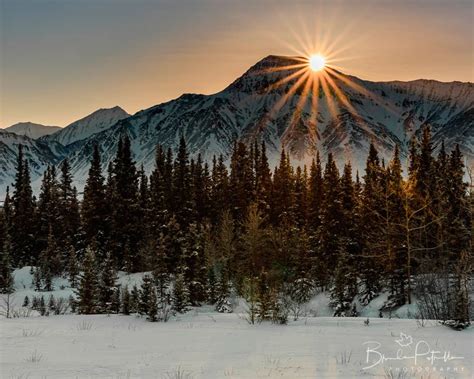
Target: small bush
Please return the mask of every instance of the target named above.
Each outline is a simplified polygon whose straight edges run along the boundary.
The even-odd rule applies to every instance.
[[[193,377],[192,373],[188,372],[184,370],[178,366],[177,368],[172,371],[166,373],[164,377],[164,379],[192,379]]]
[[[340,352],[335,358],[336,358],[336,363],[339,365],[346,365],[350,363],[352,355],[352,351],[342,351],[344,352]]]
[[[93,323],[89,321],[83,320],[77,326],[77,330],[80,331],[87,331],[92,329]]]
[[[38,350],[36,350],[28,357],[27,357],[25,361],[27,362],[34,363],[39,363],[42,359],[43,356],[36,351]]]
[[[41,330],[35,329],[37,330],[23,329],[22,330],[22,336],[25,337],[34,337],[39,336],[41,335],[43,331]]]

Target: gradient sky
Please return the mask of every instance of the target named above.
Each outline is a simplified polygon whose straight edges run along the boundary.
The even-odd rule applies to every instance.
[[[6,127],[21,120],[63,126],[97,109],[119,105],[131,113],[179,96],[186,92],[210,94],[221,90],[264,56],[272,54],[292,55],[308,41],[334,42],[338,63],[343,72],[372,80],[407,80],[426,78],[444,81],[474,81],[474,4],[472,0],[316,0],[309,1],[249,0],[0,0],[0,127]]]

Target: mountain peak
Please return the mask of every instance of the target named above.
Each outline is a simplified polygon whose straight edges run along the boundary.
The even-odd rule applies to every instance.
[[[286,56],[268,55],[249,68],[244,74],[228,86],[224,91],[234,91],[250,93],[252,92],[264,90],[270,84],[274,83],[283,78],[300,69],[300,67],[293,67],[296,65],[301,63],[303,58],[295,56]]]
[[[35,139],[39,138],[43,136],[52,134],[56,132],[61,129],[59,126],[49,126],[35,123],[31,122],[20,122],[3,129],[7,131],[14,133],[18,135],[23,135]]]
[[[49,141],[55,141],[60,143],[65,146],[84,139],[111,127],[119,121],[130,116],[125,110],[118,106],[115,106],[111,108],[101,108],[86,116],[70,124],[64,128],[50,136],[45,138]]]

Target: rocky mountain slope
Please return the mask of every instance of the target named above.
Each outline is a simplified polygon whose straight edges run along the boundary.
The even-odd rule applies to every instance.
[[[367,81],[335,71],[327,71],[323,74],[308,72],[308,78],[325,74],[329,79],[305,92],[305,82],[293,74],[300,68],[284,68],[300,62],[291,57],[269,56],[260,61],[221,92],[211,95],[185,94],[176,99],[138,112],[132,116],[124,118],[123,112],[117,111],[121,119],[89,135],[73,125],[40,140],[45,143],[56,141],[66,146],[66,156],[70,159],[77,186],[82,190],[95,143],[102,152],[104,169],[114,157],[120,136],[129,135],[136,162],[150,172],[153,167],[156,144],[176,148],[181,134],[186,138],[192,156],[202,154],[205,159],[211,159],[214,154],[223,154],[229,158],[235,139],[250,142],[257,139],[266,141],[270,162],[276,163],[283,145],[290,152],[295,164],[308,163],[318,149],[324,158],[329,152],[333,153],[340,167],[348,160],[352,161],[354,168],[363,171],[370,142],[373,142],[386,160],[390,159],[395,145],[399,146],[402,156],[407,156],[409,142],[413,135],[418,135],[426,124],[431,127],[435,146],[444,140],[448,150],[458,143],[470,163],[474,157],[474,84],[458,82],[444,83],[431,80],[376,82]],[[303,84],[295,91],[295,83]]]

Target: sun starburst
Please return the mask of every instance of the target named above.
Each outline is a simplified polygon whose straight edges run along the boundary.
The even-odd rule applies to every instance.
[[[268,68],[265,73],[278,73],[277,80],[270,84],[269,90],[274,90],[281,87],[285,88],[281,97],[270,111],[271,117],[278,118],[280,111],[288,102],[292,102],[292,112],[282,136],[282,144],[291,141],[295,133],[300,133],[301,128],[305,128],[310,142],[315,145],[323,131],[318,129],[323,118],[327,126],[337,121],[340,114],[345,112],[357,126],[367,131],[369,135],[373,134],[369,127],[358,113],[356,105],[353,101],[357,97],[374,99],[377,103],[391,110],[394,110],[386,101],[382,101],[379,95],[370,92],[356,79],[340,72],[346,69],[340,64],[349,58],[344,56],[344,51],[348,49],[344,42],[349,40],[338,35],[329,40],[329,33],[320,33],[315,41],[310,41],[309,35],[303,36],[295,36],[300,46],[296,48],[291,46],[298,56],[288,58],[288,63],[275,67]],[[323,100],[329,113],[330,119],[323,117],[320,112]]]

